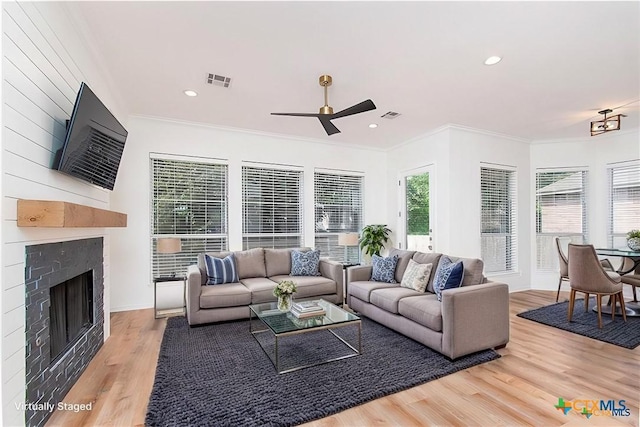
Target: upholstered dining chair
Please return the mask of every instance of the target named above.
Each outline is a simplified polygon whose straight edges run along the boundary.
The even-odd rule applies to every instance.
[[[602,314],[601,310],[602,302],[602,296],[610,296],[611,300],[612,318],[615,319],[615,312],[616,302],[619,302],[624,321],[626,322],[626,313],[621,281],[620,277],[617,273],[605,271],[601,263],[598,258],[593,245],[583,245],[569,244],[568,253],[568,270],[571,289],[568,313],[568,319],[570,323],[572,318],[576,292],[580,292],[585,293],[585,311],[588,311],[589,298],[590,294],[595,294],[597,307],[598,319],[598,327],[602,329]]]
[[[559,299],[559,295],[563,280],[569,282],[568,267],[568,261],[562,249],[560,242],[560,238],[556,236],[555,241],[558,255],[559,267],[559,276],[560,274],[559,280],[558,287],[556,295],[556,303]]]
[[[559,237],[555,237],[555,241],[558,255],[559,267],[559,278],[558,287],[556,295],[556,303],[559,299],[559,295],[563,281],[569,282],[568,267],[568,262],[567,257],[564,253],[561,245]],[[599,261],[604,269],[610,271],[615,271],[611,263],[608,259],[604,259]]]
[[[621,280],[623,284],[629,285],[632,287],[633,299],[634,302],[638,302],[637,301],[636,287],[640,287],[640,263],[636,268],[628,273],[621,276]],[[621,266],[619,271],[625,271],[633,269],[634,262],[632,259],[625,257]]]

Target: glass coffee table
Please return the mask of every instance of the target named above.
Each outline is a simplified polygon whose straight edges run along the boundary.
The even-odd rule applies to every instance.
[[[275,302],[250,305],[250,332],[258,342],[273,364],[279,374],[290,372],[317,365],[360,355],[362,351],[361,321],[358,316],[322,299],[313,300],[324,308],[325,314],[312,317],[299,319],[290,312],[283,312],[279,311]],[[341,334],[336,334],[339,329]]]

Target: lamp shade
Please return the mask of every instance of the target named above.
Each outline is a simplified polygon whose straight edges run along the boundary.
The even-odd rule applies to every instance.
[[[177,238],[159,238],[157,241],[157,253],[161,253],[170,254],[179,253],[181,250],[181,239]]]
[[[338,245],[343,246],[357,246],[359,242],[359,238],[358,233],[342,233],[338,234]]]

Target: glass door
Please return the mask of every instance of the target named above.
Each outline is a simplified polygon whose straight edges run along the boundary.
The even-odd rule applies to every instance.
[[[399,180],[401,202],[400,203],[401,209],[399,213],[399,227],[401,239],[400,244],[401,249],[413,250],[423,252],[434,252],[433,237],[433,220],[434,204],[430,189],[433,188],[433,165],[403,173]]]

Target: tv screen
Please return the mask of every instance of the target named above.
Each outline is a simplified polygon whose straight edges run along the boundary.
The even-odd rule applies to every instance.
[[[56,153],[52,168],[69,175],[87,181],[106,189],[113,190],[121,158],[128,133],[125,129],[91,90],[86,83],[82,83],[75,102],[71,117],[68,123],[66,136],[63,146]]]

